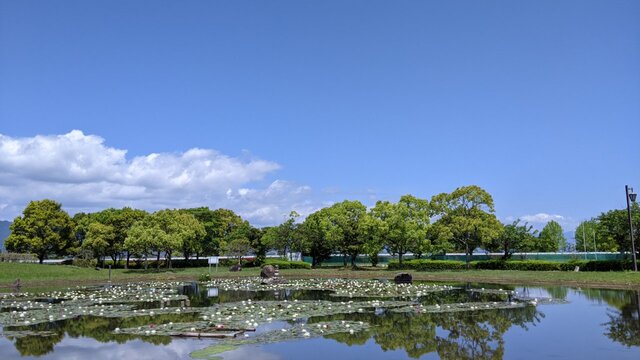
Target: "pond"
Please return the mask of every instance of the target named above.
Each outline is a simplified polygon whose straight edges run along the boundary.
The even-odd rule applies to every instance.
[[[532,287],[478,284],[429,284],[397,285],[383,280],[291,280],[281,284],[261,285],[259,279],[216,280],[206,283],[154,283],[68,289],[34,294],[21,293],[0,295],[0,359],[66,359],[91,357],[95,359],[248,359],[262,360],[351,358],[358,359],[497,359],[583,358],[640,359],[640,292],[636,291],[558,287]]]

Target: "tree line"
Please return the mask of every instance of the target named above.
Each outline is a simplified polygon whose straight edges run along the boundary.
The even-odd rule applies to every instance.
[[[162,255],[170,268],[172,256],[178,253],[188,258],[223,254],[239,258],[252,251],[260,262],[272,248],[282,255],[297,251],[311,257],[313,266],[319,265],[333,254],[342,254],[344,265],[349,263],[355,266],[356,257],[364,253],[375,266],[378,261],[378,255],[383,249],[398,257],[400,264],[407,252],[418,258],[455,252],[465,252],[468,261],[477,248],[492,252],[502,252],[505,260],[515,252],[550,252],[568,249],[562,228],[556,221],[550,221],[539,233],[530,225],[519,220],[505,225],[496,218],[493,197],[481,187],[471,185],[458,188],[452,192],[438,194],[429,199],[423,199],[410,195],[403,195],[397,202],[379,201],[370,209],[360,202],[346,200],[321,209],[309,215],[302,222],[297,212],[291,212],[288,218],[277,226],[257,228],[231,210],[225,209],[212,210],[206,207],[186,209],[166,209],[151,213],[133,208],[109,209],[93,213],[77,213],[72,217],[63,210],[61,204],[52,200],[32,201],[13,222],[5,246],[10,251],[35,254],[41,262],[50,255],[71,255],[82,258],[111,259],[116,263],[122,260],[128,268],[131,256],[147,259],[154,256],[158,264]],[[580,225],[593,226],[602,244],[614,244],[598,250],[630,251],[629,237],[620,217],[621,210],[613,210]],[[582,240],[579,226],[576,235],[578,251]],[[639,206],[633,205],[636,221],[640,220]]]

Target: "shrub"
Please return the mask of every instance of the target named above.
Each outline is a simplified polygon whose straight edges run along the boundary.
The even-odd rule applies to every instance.
[[[97,259],[90,259],[76,258],[71,261],[71,265],[79,267],[90,268],[94,268],[96,267],[98,262]]]
[[[272,266],[278,265],[279,269],[309,269],[311,268],[311,264],[301,261],[291,261],[276,259],[266,259],[264,263],[264,265],[274,265]]]
[[[581,271],[620,271],[633,269],[631,260],[601,260],[597,261],[577,260],[572,260],[568,262],[558,262],[539,260],[484,260],[470,262],[470,269],[495,270],[538,271],[573,271],[577,265]],[[402,267],[397,260],[389,261],[388,269],[395,270],[407,269],[421,271],[461,270],[466,269],[465,262],[460,261],[442,260],[429,260],[416,259],[403,262]]]
[[[211,276],[207,273],[202,273],[204,274],[199,275],[198,281],[202,282],[206,282],[211,280]]]
[[[633,264],[631,260],[594,260],[592,261],[584,261],[584,265],[580,267],[580,271],[614,271],[633,270]]]
[[[455,270],[462,270],[467,268],[465,262],[449,260],[439,260],[417,259],[413,259],[404,261],[402,265],[396,260],[390,261],[388,265],[388,269],[395,270],[400,270],[407,269],[420,271],[424,271]]]
[[[565,270],[560,262],[556,262],[537,260],[507,261],[501,260],[489,260],[485,261],[480,261],[474,262],[474,269],[499,270],[512,270],[535,271],[558,271]],[[574,269],[572,265],[570,269]]]

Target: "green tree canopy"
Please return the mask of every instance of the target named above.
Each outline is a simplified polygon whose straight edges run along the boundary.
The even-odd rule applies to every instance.
[[[628,219],[628,214],[626,210],[619,210],[615,209],[601,214],[596,218],[598,225],[597,240],[607,244],[613,243],[617,244],[617,250],[621,252],[631,252],[631,242]],[[636,251],[640,251],[639,240],[640,242],[640,206],[634,202],[631,208],[632,220],[634,227],[634,238],[636,241]]]
[[[346,257],[350,257],[351,265],[355,267],[355,261],[358,255],[364,251],[363,247],[367,237],[363,235],[364,220],[367,214],[366,207],[358,201],[351,201],[345,200],[328,208],[328,221],[326,230],[328,237],[332,243],[336,244],[336,249],[345,256],[346,263]]]
[[[596,219],[592,219],[590,220],[581,222],[575,231],[576,249],[578,251],[599,251],[614,252],[618,251],[618,244],[613,236],[607,236],[605,229],[601,229],[600,222]]]
[[[563,230],[559,223],[551,219],[545,226],[540,233],[538,239],[535,251],[544,252],[555,252],[559,250],[564,250],[567,244],[566,239],[563,233]]]
[[[145,255],[150,251],[155,251],[159,261],[161,252],[165,254],[168,267],[171,267],[171,258],[174,251],[180,250],[189,245],[184,245],[194,243],[198,237],[205,236],[205,231],[203,225],[190,214],[180,210],[171,210],[167,209],[158,211],[146,217],[137,223],[131,228],[125,241],[125,245],[133,252]]]
[[[427,236],[430,220],[430,212],[429,201],[417,198],[411,195],[405,195],[400,198],[398,203],[394,204],[387,201],[378,201],[375,206],[371,211],[371,216],[378,221],[374,223],[379,235],[373,238],[383,239],[384,243],[391,254],[398,254],[399,262],[402,263],[403,255],[411,250],[415,254],[420,255],[431,251],[431,243]]]
[[[221,209],[211,210],[207,207],[201,207],[184,210],[199,220],[204,227],[206,233],[199,245],[200,250],[203,255],[220,255],[220,248],[222,243],[229,240],[228,238],[235,228],[241,225],[243,222],[242,218],[231,210],[227,209]]]
[[[67,250],[73,246],[73,239],[72,235],[74,227],[72,220],[68,214],[61,208],[61,204],[52,200],[47,199],[39,201],[31,201],[24,210],[22,216],[16,217],[11,225],[11,233],[5,242],[5,247],[10,251],[35,254],[38,258],[40,263],[48,256],[52,254],[64,254]]]
[[[115,234],[113,226],[107,225],[97,222],[93,222],[89,224],[86,237],[82,245],[82,248],[90,250],[96,258],[100,259],[107,255],[114,242]]]
[[[520,224],[520,219],[518,219],[511,224],[505,225],[502,233],[490,243],[485,245],[486,249],[493,252],[503,251],[503,259],[508,260],[514,252],[522,251],[523,252],[531,251],[534,247],[536,242],[536,236],[537,230],[533,230],[532,226],[528,225],[528,223]]]
[[[302,244],[299,231],[299,224],[296,222],[300,215],[296,211],[291,211],[287,219],[281,224],[277,226],[269,228],[265,233],[263,240],[268,247],[275,249],[283,256],[285,256],[293,251],[302,251]]]
[[[329,229],[331,225],[329,210],[325,208],[310,214],[300,226],[300,236],[303,253],[310,255],[312,259],[312,266],[318,266],[325,260],[329,259],[335,247],[330,236]]]
[[[431,203],[434,213],[440,217],[437,221],[438,236],[442,242],[447,238],[453,243],[455,249],[464,251],[467,256],[467,265],[474,248],[489,246],[502,233],[503,227],[494,214],[494,203],[490,194],[476,185],[461,187],[449,194],[445,193],[439,194],[433,197]]]

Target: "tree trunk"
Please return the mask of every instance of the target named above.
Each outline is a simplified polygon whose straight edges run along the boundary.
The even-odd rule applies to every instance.
[[[171,252],[169,251],[166,252],[167,268],[170,269],[172,268],[171,259]]]
[[[125,269],[128,269],[129,265],[130,257],[130,253],[127,249],[127,255],[125,265]]]
[[[398,253],[399,259],[399,264],[402,265],[403,261],[403,253],[401,252]]]
[[[43,264],[44,256],[45,255],[38,255],[39,264]]]
[[[157,255],[157,271],[159,271],[160,267],[160,250],[158,250]]]
[[[466,248],[466,269],[468,270],[470,267],[470,248],[468,242],[465,244]]]

